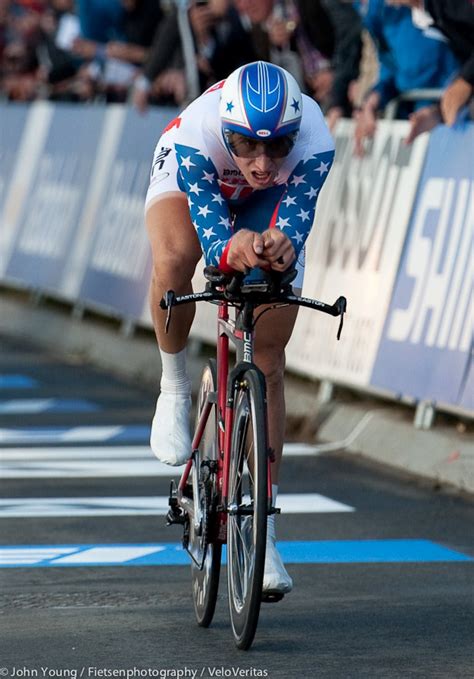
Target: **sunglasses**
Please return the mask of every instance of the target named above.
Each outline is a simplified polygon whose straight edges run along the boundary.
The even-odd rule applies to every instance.
[[[294,146],[297,134],[293,133],[267,140],[251,138],[229,130],[224,130],[224,134],[228,145],[234,155],[243,158],[256,158],[263,154],[272,159],[283,158],[289,154]]]

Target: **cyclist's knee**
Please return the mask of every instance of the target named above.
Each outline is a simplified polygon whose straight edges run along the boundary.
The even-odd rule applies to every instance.
[[[191,280],[200,257],[200,253],[197,253],[192,250],[184,248],[180,248],[170,245],[159,249],[154,253],[153,262],[153,281],[158,283],[163,280],[168,281],[179,279],[180,280]]]
[[[279,349],[268,347],[266,351],[262,350],[255,355],[256,363],[265,375],[266,382],[268,386],[276,385],[282,382],[284,377],[285,361],[285,352]]]

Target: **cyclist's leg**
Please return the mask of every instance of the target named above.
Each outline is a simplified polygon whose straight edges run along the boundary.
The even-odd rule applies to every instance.
[[[166,311],[160,310],[159,303],[166,290],[173,289],[177,295],[193,292],[191,282],[197,264],[201,256],[201,251],[198,238],[191,220],[185,194],[176,192],[165,194],[150,205],[145,213],[146,225],[152,252],[153,266],[150,293],[151,312],[155,331],[160,348],[169,353],[176,353],[184,349],[195,312],[195,305],[187,304],[173,310],[173,320],[166,335],[165,331]]]
[[[265,375],[267,387],[267,396],[269,439],[269,445],[274,450],[275,460],[272,466],[272,484],[278,484],[279,473],[285,432],[285,418],[286,410],[285,406],[284,387],[285,348],[292,334],[298,311],[298,307],[286,307],[266,312],[258,322],[257,326],[255,346],[255,362]]]
[[[173,289],[178,295],[192,292],[191,280],[201,255],[198,239],[190,218],[187,202],[183,194],[176,192],[166,194],[149,204],[146,213],[146,224],[153,257],[153,269],[150,293],[151,313],[160,350],[163,371],[161,382],[161,389],[153,422],[150,442],[153,452],[160,460],[169,464],[182,464],[189,455],[191,445],[189,427],[189,421],[191,385],[186,372],[185,351],[186,342],[194,316],[194,307],[190,304],[173,310],[173,320],[169,327],[168,334],[165,333],[166,312],[160,309],[159,304],[161,298],[168,289]]]
[[[285,348],[291,336],[298,310],[297,306],[267,311],[257,324],[255,348],[255,362],[265,374],[267,386],[267,394],[269,437],[269,445],[274,449],[275,459],[272,465],[272,478],[273,500],[275,504],[285,429],[284,369],[285,365]],[[269,515],[267,523],[267,539],[263,591],[264,595],[288,593],[292,589],[293,583],[284,566],[276,547],[275,522],[275,515]]]

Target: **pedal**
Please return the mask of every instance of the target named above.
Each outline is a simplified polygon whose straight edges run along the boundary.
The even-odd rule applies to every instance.
[[[184,512],[178,503],[178,500],[176,496],[176,489],[174,481],[171,481],[170,486],[170,493],[168,503],[170,508],[166,516],[166,525],[169,526],[175,524],[179,524],[181,525],[185,523],[185,516]]]
[[[183,525],[186,520],[185,514],[181,508],[178,504],[176,498],[173,498],[173,505],[170,498],[170,508],[166,516],[166,525],[168,526],[176,524]]]
[[[261,599],[262,603],[276,603],[280,601],[285,597],[284,593],[278,592],[262,592],[262,595]]]

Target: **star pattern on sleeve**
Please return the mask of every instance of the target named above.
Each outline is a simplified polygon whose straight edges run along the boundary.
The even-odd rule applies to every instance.
[[[179,167],[180,183],[187,195],[191,219],[198,235],[205,258],[206,264],[219,265],[222,253],[232,235],[232,223],[228,206],[220,191],[219,185],[217,181],[217,171],[211,160],[199,149],[185,145],[175,144],[176,155]]]
[[[334,156],[334,150],[313,155],[309,159],[300,161],[296,166],[288,179],[286,191],[279,205],[275,220],[275,227],[281,229],[291,240],[297,256],[301,250],[313,224],[317,199],[332,164]]]

